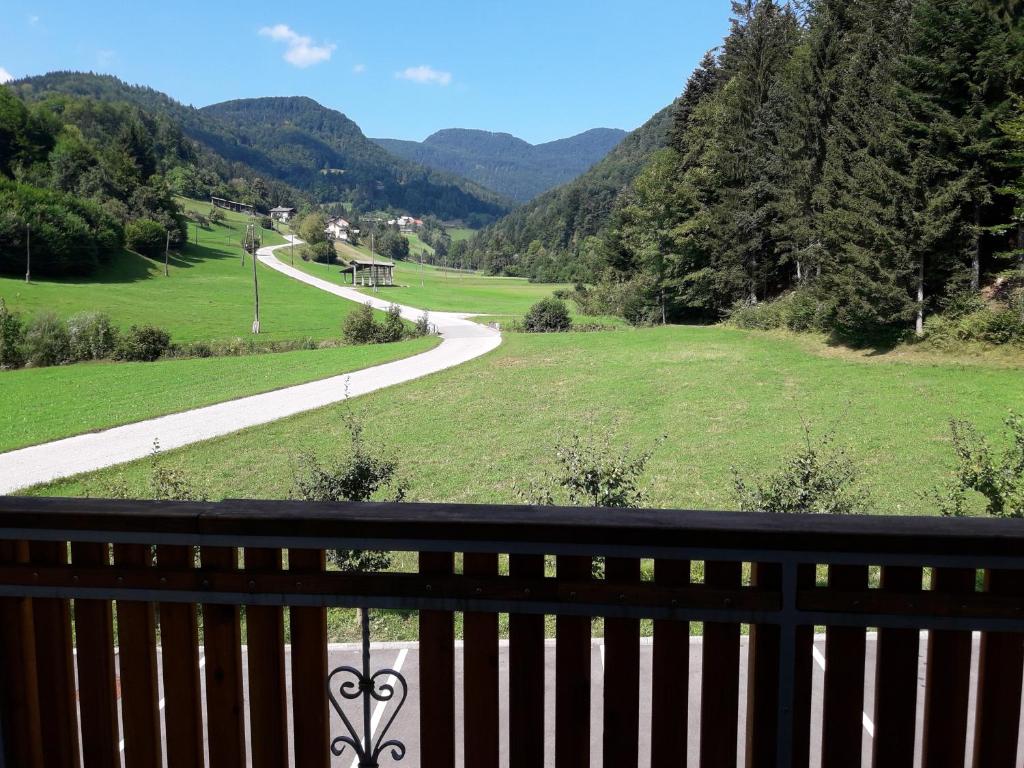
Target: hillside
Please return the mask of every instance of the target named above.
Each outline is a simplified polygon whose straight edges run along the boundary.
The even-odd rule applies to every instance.
[[[481,232],[471,243],[472,258],[477,265],[490,270],[551,280],[577,277],[578,267],[575,257],[586,238],[597,234],[608,223],[617,195],[629,185],[656,151],[667,146],[673,119],[673,104],[659,112],[620,142],[606,157],[581,176],[568,184],[548,191]],[[539,258],[529,258],[527,252],[535,241],[546,252]]]
[[[619,129],[597,128],[571,137],[535,145],[506,133],[494,133],[480,130],[450,129],[438,131],[422,142],[382,139],[372,140],[393,154],[428,167],[457,174],[518,202],[526,202],[548,190],[572,180],[606,156],[628,133]]]
[[[256,99],[228,102],[200,109],[185,105],[152,88],[128,84],[112,76],[73,72],[55,72],[16,81],[9,86],[26,101],[39,101],[49,97],[74,95],[99,101],[131,104],[152,116],[174,122],[204,156],[204,165],[213,169],[221,178],[260,176],[275,189],[270,204],[302,202],[295,198],[307,196],[317,202],[350,202],[362,207],[405,210],[416,215],[430,214],[449,219],[463,219],[480,226],[505,212],[512,206],[497,195],[468,182],[394,157],[364,137],[358,126],[342,114],[303,97]],[[339,172],[321,173],[328,168]],[[283,185],[293,188],[291,195]]]

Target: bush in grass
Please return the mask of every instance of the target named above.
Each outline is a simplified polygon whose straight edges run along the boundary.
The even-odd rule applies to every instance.
[[[304,457],[305,469],[294,477],[293,496],[305,501],[320,502],[366,502],[374,500],[403,501],[406,494],[406,487],[397,477],[398,461],[376,454],[367,447],[363,438],[363,425],[354,414],[348,413],[344,418],[344,425],[350,436],[351,452],[347,457],[337,459],[326,467],[314,456]],[[337,549],[329,552],[330,561],[341,571],[352,572],[378,571],[386,569],[391,563],[391,553],[381,551]]]
[[[67,322],[72,358],[76,360],[99,360],[113,357],[118,344],[119,332],[106,314],[97,312],[86,312],[73,315]]]
[[[826,327],[825,309],[817,298],[809,290],[796,290],[785,294],[774,300],[751,304],[747,302],[738,302],[730,311],[728,322],[735,327],[754,330],[771,330],[782,329],[799,332],[823,331]]]
[[[371,305],[367,303],[359,306],[345,317],[342,327],[342,335],[345,343],[354,345],[374,343],[377,339],[377,325],[374,319]]]
[[[559,332],[571,330],[572,322],[567,306],[564,301],[553,297],[549,297],[541,300],[532,306],[524,317],[523,322],[524,327],[527,332]]]
[[[0,369],[18,368],[24,365],[26,359],[25,336],[25,329],[19,315],[8,310],[4,301],[0,297]]]
[[[956,461],[953,480],[947,487],[931,494],[942,514],[948,516],[965,516],[969,514],[969,495],[979,496],[984,503],[986,513],[995,517],[1024,519],[1024,416],[1012,411],[1005,421],[1009,434],[1009,447],[997,456],[985,436],[980,434],[972,423],[956,420],[951,422],[951,438]]]
[[[401,310],[399,306],[392,304],[386,312],[385,318],[381,324],[377,326],[376,335],[376,339],[378,343],[390,343],[401,341],[405,334],[405,328],[401,318]]]
[[[126,246],[131,250],[153,259],[162,258],[164,253],[167,241],[167,230],[159,223],[150,219],[141,219],[128,223],[125,229],[125,238]]]
[[[859,471],[843,450],[835,448],[831,434],[815,442],[809,429],[805,428],[805,445],[794,455],[784,460],[781,466],[769,475],[748,482],[733,468],[735,493],[741,510],[785,514],[849,514],[869,511],[867,493],[858,487]]]
[[[53,313],[43,313],[34,317],[28,324],[25,335],[26,354],[28,363],[37,367],[60,365],[73,361],[67,324]]]
[[[413,333],[414,337],[424,337],[431,334],[431,326],[428,312],[423,312],[416,321]]]
[[[118,360],[129,361],[151,362],[158,359],[170,349],[171,345],[170,335],[164,330],[156,327],[148,326],[133,326],[128,333],[123,336],[118,344],[116,356]]]

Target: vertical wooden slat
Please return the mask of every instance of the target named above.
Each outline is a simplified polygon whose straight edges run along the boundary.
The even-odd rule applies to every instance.
[[[420,612],[420,736],[421,752],[420,761],[422,768],[447,768],[455,764],[454,648],[454,615],[448,611],[425,610]],[[444,576],[453,573],[453,554],[424,552],[419,554],[419,569],[428,585],[430,576]]]
[[[0,734],[3,740],[0,746],[4,751],[0,758],[6,758],[8,765],[32,768],[42,768],[43,758],[38,680],[36,674],[36,662],[32,602],[29,598],[0,598]],[[28,548],[27,543],[0,541],[0,563],[22,563],[28,560]]]
[[[919,648],[919,632],[915,629],[880,628],[877,633],[876,672],[874,699],[874,715],[873,764],[875,768],[896,768],[912,765],[914,760],[918,674]],[[886,566],[881,569],[880,589],[885,592],[910,593],[921,591],[922,568]]]
[[[970,681],[971,637],[970,631],[931,631],[928,641],[922,768],[964,766],[965,760]],[[971,593],[975,590],[975,571],[971,569],[949,569],[935,568],[933,573],[931,590],[936,593],[952,595]]]
[[[467,612],[464,616],[464,742],[465,764],[481,768],[498,768],[499,758],[498,618],[496,613]],[[498,576],[498,555],[489,553],[464,553],[464,575],[476,577]]]
[[[509,618],[509,718],[510,768],[531,768],[544,764],[544,616],[512,613]],[[544,559],[542,555],[511,555],[509,559],[510,576],[514,579],[538,579],[544,576]]]
[[[750,625],[748,644],[746,739],[745,765],[749,768],[770,768],[776,763],[778,727],[780,629],[778,625]],[[782,588],[782,565],[775,563],[753,563],[751,567],[751,587],[760,591],[777,592]]]
[[[112,624],[112,606],[110,601],[77,599],[74,604],[82,738],[82,755],[85,768],[106,768],[120,765],[119,732]],[[72,544],[72,561],[75,566],[92,567],[109,566],[109,548],[107,544],[77,542]]]
[[[858,627],[827,627],[823,703],[822,768],[851,768],[861,765],[862,751],[865,672],[866,630]],[[855,591],[867,589],[868,567],[859,565],[829,565],[829,589]]]
[[[558,615],[556,619],[556,710],[555,765],[559,768],[586,768],[590,767],[591,657],[591,617]],[[592,558],[579,556],[559,556],[557,560],[557,574],[560,581],[585,582],[592,578]]]
[[[155,609],[152,603],[129,601],[118,601],[118,637],[124,737],[125,768],[156,768],[162,765],[162,755],[155,628]],[[147,545],[131,544],[116,544],[114,548],[115,565],[131,568],[142,568],[152,566],[151,548]]]
[[[238,605],[203,604],[203,626],[209,758],[211,766],[218,768],[243,768],[246,764],[246,751],[244,725],[240,619]],[[238,568],[238,550],[231,547],[203,547],[200,553],[203,571],[232,571]]]
[[[279,607],[249,605],[246,609],[250,725],[252,764],[253,768],[288,768],[287,702],[285,676],[283,609]],[[282,553],[280,549],[246,548],[245,553],[245,572],[254,574],[279,572],[282,568]]]
[[[165,703],[164,712],[169,768],[204,768],[204,741],[202,723],[197,608],[194,604],[164,603],[159,608],[161,652]],[[162,568],[189,569],[194,567],[194,555],[192,546],[157,545],[157,563]]]
[[[740,648],[740,625],[736,623],[705,622],[702,649],[700,748],[700,768],[729,768],[737,765],[738,712]],[[705,584],[710,587],[721,588],[740,587],[742,574],[741,563],[706,561],[705,566]]]
[[[80,764],[76,686],[69,600],[34,598],[33,605],[38,684],[40,690],[48,692],[39,701],[40,721],[47,723],[47,744],[43,756],[45,768],[72,768]],[[35,564],[50,566],[66,565],[68,561],[68,548],[65,542],[33,542],[30,547],[31,560]]]
[[[607,618],[605,622],[605,665],[603,710],[604,718],[603,743],[604,765],[610,767],[636,765],[639,746],[639,620],[630,618]],[[606,562],[606,581],[610,584],[632,585],[641,582],[641,571],[639,559],[608,558]]]
[[[795,633],[793,695],[792,768],[806,768],[810,764],[812,696],[814,667],[813,653],[814,647],[814,626],[798,626]],[[812,563],[804,563],[797,566],[797,589],[812,589],[816,583],[816,566]]]
[[[683,765],[687,754],[689,658],[689,623],[684,621],[656,620],[654,624],[654,638],[652,680],[651,766]],[[660,587],[680,587],[690,584],[690,561],[660,559],[655,562],[655,583]]]
[[[290,619],[294,750],[294,766],[314,768],[327,768],[330,762],[328,704],[325,687],[328,671],[326,609],[315,607],[293,607],[288,610]],[[290,549],[288,555],[289,570],[313,572],[325,571],[325,556],[322,550]]]
[[[1024,682],[1024,633],[983,633],[981,637],[974,745],[974,765],[995,768],[1011,768],[1015,765],[1018,746],[1022,686]],[[987,571],[985,577],[985,590],[995,595],[1012,596],[1024,602],[1024,571]]]

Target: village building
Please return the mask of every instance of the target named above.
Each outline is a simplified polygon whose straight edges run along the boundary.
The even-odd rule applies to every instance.
[[[377,259],[364,259],[350,259],[344,262],[342,272],[351,272],[353,285],[366,286],[393,286],[394,263]]]
[[[211,206],[242,213],[253,214],[254,210],[253,206],[246,204],[217,197],[211,197]]]
[[[278,206],[271,209],[270,214],[271,218],[285,222],[287,222],[296,214],[296,209],[290,207]]]
[[[409,216],[401,216],[396,219],[389,220],[387,223],[388,226],[397,226],[401,232],[406,233],[414,232],[423,226],[423,221]]]
[[[350,238],[350,233],[358,233],[358,230],[353,230],[350,223],[342,217],[334,217],[328,220],[324,232],[332,239],[339,239],[347,242]]]

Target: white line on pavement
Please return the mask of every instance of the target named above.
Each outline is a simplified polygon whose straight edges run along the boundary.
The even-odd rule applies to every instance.
[[[379,701],[376,706],[371,718],[370,731],[371,741],[379,726],[389,701]],[[399,674],[408,654],[408,649],[401,649],[392,669]],[[394,675],[389,675],[386,681],[385,685],[390,686],[394,686],[397,679]],[[359,756],[354,756],[351,768],[358,768],[359,762]],[[371,749],[369,745],[364,745],[364,749]]]
[[[874,724],[866,712],[862,712],[862,717],[863,727],[872,739],[874,736]],[[825,670],[826,662],[825,658],[816,646],[812,646],[812,649],[814,660],[823,671]]]
[[[158,709],[160,711],[164,710],[166,702],[165,696],[159,700]],[[199,665],[199,669],[202,669],[205,665],[205,656],[200,658]],[[120,751],[123,752],[125,747],[125,740],[121,739],[119,746]]]

